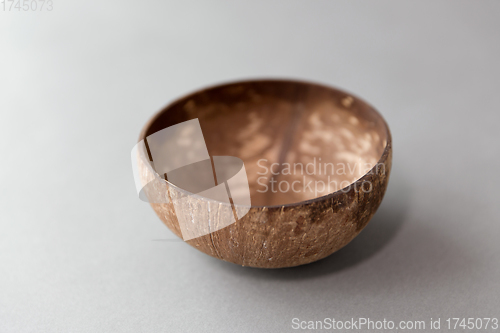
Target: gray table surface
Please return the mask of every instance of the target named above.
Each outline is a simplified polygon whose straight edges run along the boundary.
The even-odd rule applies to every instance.
[[[500,317],[500,245],[499,176],[500,1],[247,1],[67,1],[53,0],[53,11],[36,12],[0,11],[0,332],[293,332],[292,319],[307,320],[366,318],[381,320],[405,321],[455,317]],[[160,221],[149,206],[136,198],[130,163],[130,151],[144,122],[167,102],[194,89],[220,82],[259,77],[299,78],[337,86],[363,97],[381,111],[391,127],[394,143],[393,172],[386,197],[370,225],[347,247],[320,262],[292,269],[266,270],[244,268],[211,258],[179,241],[164,241],[175,237]]]

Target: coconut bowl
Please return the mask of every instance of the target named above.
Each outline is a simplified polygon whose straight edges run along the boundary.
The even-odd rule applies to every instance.
[[[253,80],[220,85],[198,91],[175,101],[154,115],[144,127],[139,138],[140,142],[160,130],[197,118],[210,156],[233,156],[243,161],[250,201],[243,205],[233,196],[229,203],[195,196],[194,201],[180,208],[175,206],[175,199],[185,194],[182,188],[159,173],[141,158],[136,161],[141,184],[149,184],[147,197],[162,198],[166,200],[150,200],[152,208],[169,229],[191,246],[213,257],[239,265],[263,268],[277,268],[297,266],[313,262],[326,257],[345,246],[364,229],[380,205],[387,187],[391,169],[392,153],[391,135],[388,126],[380,114],[371,106],[356,96],[338,89],[318,84],[287,80]],[[197,220],[208,220],[203,233],[197,233]],[[221,222],[222,213],[232,215],[234,220]],[[184,228],[186,217],[193,225]],[[227,187],[230,198],[233,190]]]

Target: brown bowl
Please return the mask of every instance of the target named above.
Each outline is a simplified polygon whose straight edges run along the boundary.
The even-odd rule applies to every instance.
[[[233,202],[229,205],[207,199],[195,207],[187,206],[182,214],[188,215],[192,221],[207,214],[214,216],[208,234],[186,240],[188,244],[211,256],[240,265],[267,268],[289,267],[310,263],[326,257],[349,243],[367,224],[379,206],[386,190],[391,169],[392,153],[391,135],[386,122],[374,108],[355,96],[337,89],[316,84],[286,80],[257,80],[231,83],[201,90],[173,102],[158,113],[144,126],[139,140],[170,126],[198,118],[210,156],[234,156],[242,160],[246,171],[251,202],[246,208]],[[149,196],[175,198],[183,191],[178,186],[147,171],[144,162],[138,160],[142,183],[155,183],[149,189]],[[172,201],[150,203],[160,219],[178,236],[182,238],[181,218]],[[228,209],[234,213],[236,222],[217,226],[217,213]],[[247,213],[237,215],[238,209],[242,209]]]

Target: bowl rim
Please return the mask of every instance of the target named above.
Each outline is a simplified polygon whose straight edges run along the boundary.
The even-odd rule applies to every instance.
[[[346,191],[342,191],[346,188],[351,187],[355,184],[362,184],[374,171],[380,163],[385,164],[392,149],[392,136],[388,125],[386,121],[379,111],[369,103],[355,94],[328,84],[299,79],[283,78],[257,78],[255,79],[236,80],[213,84],[200,88],[174,99],[167,104],[153,115],[149,119],[143,126],[139,135],[138,142],[144,139],[149,129],[161,115],[168,111],[171,107],[183,101],[205,92],[212,90],[243,84],[269,83],[286,84],[295,84],[306,85],[335,91],[351,97],[361,102],[367,106],[370,111],[380,118],[382,124],[386,132],[386,144],[382,153],[376,164],[367,172],[362,176],[345,187],[333,192],[314,198],[296,202],[274,205],[245,205],[233,204],[235,208],[238,207],[254,209],[282,209],[313,204],[319,202],[327,201],[336,197],[349,193],[352,190]],[[185,192],[185,190],[162,178],[159,178],[170,186]],[[217,202],[216,200],[204,198],[211,202]],[[225,204],[227,203],[219,202]]]

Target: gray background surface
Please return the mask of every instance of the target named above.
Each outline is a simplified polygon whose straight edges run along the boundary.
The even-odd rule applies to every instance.
[[[307,320],[366,318],[374,320],[426,320],[453,317],[500,317],[499,167],[500,2],[496,1],[226,1],[54,1],[52,12],[0,12],[0,332],[293,332],[292,317]],[[297,268],[271,271],[240,267],[214,259],[179,241],[160,241],[174,238],[148,205],[136,198],[130,163],[130,151],[142,126],[151,115],[172,99],[206,85],[255,77],[301,78],[337,86],[359,95],[379,109],[391,127],[394,143],[394,166],[387,194],[373,221],[351,244],[323,261]]]

